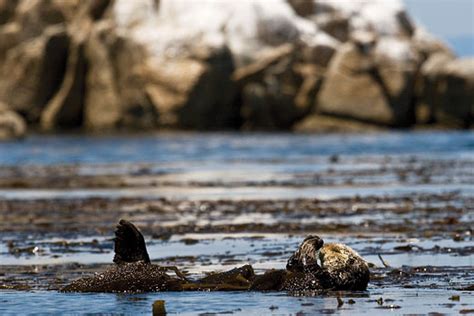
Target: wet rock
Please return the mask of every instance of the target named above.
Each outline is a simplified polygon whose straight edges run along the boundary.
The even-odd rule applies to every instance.
[[[345,43],[332,60],[328,70],[327,77],[318,96],[317,110],[323,113],[384,125],[395,126],[408,126],[414,123],[414,105],[412,101],[414,93],[414,86],[418,63],[417,55],[408,41],[404,42],[390,38],[384,38],[379,41],[368,39],[357,39],[352,43]],[[390,51],[396,47],[396,54]]]
[[[337,12],[332,13],[320,14],[314,17],[313,19],[319,28],[320,28],[324,31],[342,42],[346,42],[349,38],[350,25],[349,18]]]
[[[59,24],[66,22],[66,14],[72,10],[76,4],[75,0],[65,2],[63,1],[35,0],[37,1],[20,0],[15,9],[13,20],[21,25],[22,31],[22,39],[32,38],[41,35],[48,26]]]
[[[464,58],[451,61],[446,64],[440,74],[440,84],[438,87],[438,95],[441,99],[439,106],[435,111],[437,121],[449,126],[468,127],[472,126],[474,117],[474,58]]]
[[[21,42],[21,26],[17,23],[8,23],[5,25],[0,25],[0,61],[3,63],[9,50],[16,46],[17,44]]]
[[[417,84],[417,92],[419,100],[417,104],[416,115],[416,119],[418,123],[425,124],[435,123],[436,119],[436,109],[440,107],[439,86],[441,85],[440,78],[444,65],[445,65],[454,58],[451,55],[443,53],[435,53],[429,57],[427,61],[423,64],[420,70],[420,75]]]
[[[84,102],[84,124],[87,128],[92,130],[99,129],[110,129],[118,126],[122,113],[120,105],[120,98],[118,88],[116,84],[117,79],[114,69],[111,51],[112,45],[106,45],[110,42],[109,38],[114,36],[113,32],[106,21],[97,25],[91,32],[91,34],[85,46],[85,56],[89,62],[86,77],[84,78],[87,89],[87,93]]]
[[[147,84],[147,80],[142,70],[146,55],[143,47],[135,43],[126,36],[122,36],[114,31],[112,21],[104,21],[95,24],[87,41],[85,50],[88,63],[88,69],[85,86],[87,91],[84,107],[84,128],[91,130],[113,129],[118,127],[147,129],[157,127],[157,115],[156,110],[144,88]]]
[[[419,108],[425,111],[418,116],[421,123],[436,123],[442,125],[454,127],[468,127],[472,125],[474,106],[473,100],[474,96],[473,92],[474,88],[474,59],[470,58],[458,59],[453,59],[451,56],[444,53],[438,53],[431,56],[425,63],[421,69],[421,76],[418,87],[420,96]]]
[[[237,127],[239,123],[238,108],[235,103],[236,87],[230,78],[234,70],[234,65],[229,50],[224,46],[216,49],[203,47],[192,50],[192,56],[169,59],[152,58],[149,62],[147,71],[150,78],[146,90],[158,113],[160,126],[193,129],[212,129]]]
[[[307,17],[313,14],[315,10],[316,4],[315,6],[315,2],[311,1],[303,0],[288,0],[288,3],[297,14],[303,17]]]
[[[13,111],[9,110],[6,105],[5,105],[0,102],[0,141],[4,140],[17,139],[24,137],[26,133],[27,127],[26,129],[26,124],[23,118],[19,115]]]
[[[69,41],[64,26],[52,26],[47,28],[41,36],[37,37],[30,41],[24,42],[9,50],[0,69],[1,76],[10,78],[7,80],[0,80],[0,99],[9,105],[11,109],[22,114],[28,122],[37,122],[41,112],[46,104],[59,88],[63,79],[68,51]]]
[[[73,43],[70,47],[71,52],[68,57],[67,67],[61,87],[51,100],[49,101],[41,115],[41,125],[43,129],[48,130],[61,127],[66,128],[77,128],[81,126],[83,121],[84,99],[84,79],[86,74],[87,62],[84,56],[84,45],[81,43]]]
[[[242,106],[241,113],[244,129],[288,129],[293,126],[295,122],[305,116],[313,107],[316,94],[318,93],[322,80],[323,70],[315,64],[309,64],[306,60],[315,60],[314,54],[319,55],[312,51],[308,45],[303,48],[290,45],[281,45],[275,52],[248,66],[239,68],[234,75],[234,79],[242,86]],[[330,47],[328,53],[329,57],[334,52],[334,48]],[[324,58],[318,59],[324,64]]]
[[[12,17],[14,13],[19,1],[15,0],[1,0],[0,3],[0,25],[7,23]]]

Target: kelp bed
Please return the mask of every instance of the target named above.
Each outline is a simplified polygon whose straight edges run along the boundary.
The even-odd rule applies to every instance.
[[[469,135],[461,144],[434,154],[421,152],[422,146],[403,139],[400,146],[420,146],[420,150],[406,154],[386,147],[387,140],[376,138],[375,150],[366,144],[366,153],[351,154],[330,150],[321,154],[298,147],[291,152],[291,142],[274,152],[274,138],[260,140],[264,155],[256,150],[258,142],[247,144],[237,136],[224,137],[222,143],[235,142],[243,148],[239,155],[229,149],[204,150],[200,161],[177,157],[174,161],[138,162],[120,156],[114,161],[68,161],[37,164],[4,164],[0,168],[0,314],[64,312],[119,313],[150,313],[154,300],[164,300],[168,313],[197,314],[303,314],[326,313],[379,315],[383,308],[398,314],[473,314],[474,258],[473,234],[474,210],[474,158],[472,152],[473,138]],[[135,223],[145,235],[152,263],[178,267],[191,279],[201,277],[210,272],[227,270],[250,263],[258,274],[273,268],[284,268],[287,259],[307,233],[318,234],[327,242],[343,242],[355,249],[371,263],[371,281],[366,292],[283,293],[219,292],[184,292],[125,294],[95,294],[59,293],[59,289],[73,280],[102,271],[112,264],[114,227],[119,218],[125,218]],[[78,153],[79,157],[89,157],[85,151]],[[285,151],[297,156],[286,157]]]

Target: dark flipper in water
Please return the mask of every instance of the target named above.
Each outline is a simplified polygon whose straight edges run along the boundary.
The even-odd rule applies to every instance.
[[[117,226],[115,233],[114,246],[115,255],[113,261],[118,264],[136,262],[141,261],[145,263],[150,263],[150,259],[147,251],[143,235],[141,233],[133,224],[127,221],[122,219]]]

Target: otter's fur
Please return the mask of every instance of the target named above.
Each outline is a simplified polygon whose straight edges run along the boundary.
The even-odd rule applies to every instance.
[[[325,272],[321,275],[329,277],[327,286],[335,290],[366,290],[370,277],[370,272],[367,262],[355,251],[346,245],[338,243],[329,243],[322,247],[319,252],[319,259],[321,263],[321,269]]]
[[[342,290],[366,290],[369,281],[370,273],[368,265],[362,257],[355,251],[346,245],[335,243],[324,244],[323,240],[317,236],[307,236],[287,262],[286,271],[280,270],[269,271],[262,276],[256,277],[251,289],[256,290],[301,291]]]
[[[128,292],[132,293],[137,292],[178,291],[183,290],[183,285],[186,281],[169,276],[163,268],[159,266],[139,261],[140,262],[126,263],[114,266],[102,273],[89,277],[82,278],[73,282],[62,289],[65,292]]]
[[[366,262],[358,253],[348,246],[343,244],[335,243],[324,244],[323,240],[316,236],[308,236],[302,243],[294,254],[289,259],[287,265],[287,270],[294,273],[303,273],[305,280],[310,277],[310,284],[314,284],[325,289],[342,290],[366,290],[370,276],[369,266]],[[307,282],[301,282],[303,288],[306,290]]]

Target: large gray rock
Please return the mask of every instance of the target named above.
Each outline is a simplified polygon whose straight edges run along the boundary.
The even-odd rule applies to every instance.
[[[350,118],[373,123],[391,126],[408,126],[414,122],[414,105],[412,101],[414,96],[415,80],[419,65],[417,53],[411,46],[408,41],[402,42],[392,38],[383,38],[379,40],[369,40],[365,43],[360,41],[355,43],[351,42],[346,43],[337,53],[333,59],[326,74],[326,79],[318,96],[317,111],[327,114]]]
[[[451,56],[440,53],[432,56],[423,66],[421,70],[421,77],[419,89],[420,99],[418,107],[424,109],[425,113],[419,113],[419,119],[421,123],[435,123],[441,125],[452,127],[469,127],[473,125],[474,111],[474,58],[453,59]]]
[[[319,89],[322,78],[322,66],[306,63],[299,47],[288,44],[281,46],[272,53],[264,57],[252,64],[237,70],[234,75],[234,79],[241,86],[242,102],[241,115],[244,129],[290,129],[294,123],[310,112],[314,104],[315,97]]]
[[[1,78],[9,78],[0,80],[0,100],[10,105],[13,110],[22,114],[28,121],[33,123],[38,122],[40,114],[46,104],[57,91],[63,79],[68,51],[69,39],[63,26],[49,26],[40,36],[28,41],[22,43],[9,50],[0,69]]]
[[[150,80],[146,88],[149,95],[159,114],[159,126],[190,129],[215,129],[236,128],[239,124],[239,109],[236,105],[236,85],[231,79],[234,68],[232,57],[226,46],[218,49],[212,48],[195,49],[193,53],[186,57],[185,56],[167,60],[150,60],[147,69]]]
[[[17,5],[19,1],[15,0],[0,0],[0,25],[7,23],[13,16]]]
[[[103,25],[98,25],[92,32],[85,46],[85,55],[88,61],[88,68],[85,86],[87,89],[85,93],[84,118],[84,126],[89,129],[93,130],[102,129],[112,129],[117,127],[122,117],[122,110],[120,104],[119,88],[116,83],[117,79],[111,52],[112,45],[109,45],[111,35],[114,31],[110,29],[108,24]]]
[[[146,92],[147,79],[142,69],[146,58],[146,53],[143,47],[116,33],[113,28],[113,23],[106,20],[95,25],[86,43],[86,58],[88,62],[88,71],[85,84],[86,94],[84,109],[84,127],[91,130],[122,128],[138,128],[147,129],[156,127],[158,122],[156,111]]]
[[[453,57],[444,53],[434,53],[425,61],[420,70],[416,87],[417,98],[416,113],[416,120],[418,124],[431,124],[436,122],[436,109],[440,107],[441,100],[439,96],[440,84],[441,86],[440,77],[445,65],[449,62],[454,59]]]
[[[446,64],[440,76],[441,78],[440,94],[442,98],[440,106],[436,113],[437,120],[451,126],[471,127],[474,122],[474,58],[455,59]]]

